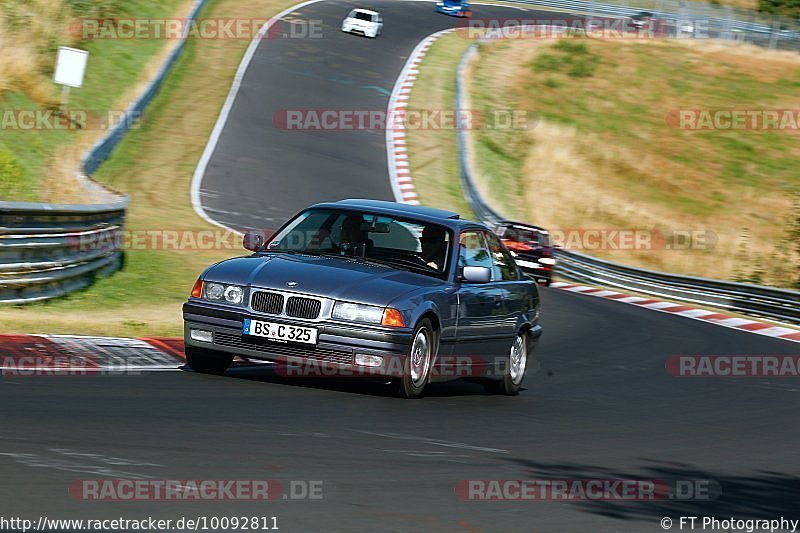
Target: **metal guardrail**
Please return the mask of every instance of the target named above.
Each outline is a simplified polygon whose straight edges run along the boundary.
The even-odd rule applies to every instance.
[[[571,251],[558,249],[556,253],[558,261],[556,273],[559,277],[574,281],[625,290],[687,303],[720,308],[739,313],[770,318],[800,325],[800,292],[763,286],[658,272],[619,264]],[[457,131],[461,184],[467,201],[477,218],[490,227],[496,227],[502,220],[509,220],[487,203],[480,192],[473,175],[470,154],[470,132],[459,121]],[[473,44],[463,56],[457,70],[455,105],[457,109],[468,109],[469,105],[463,86],[464,73],[470,61],[477,52],[477,45]]]
[[[119,232],[123,226],[128,199],[122,199],[114,203],[101,205],[67,205],[32,203],[0,202],[0,303],[24,303],[56,297],[88,286],[99,276],[110,274],[122,266],[123,256],[119,244]]]
[[[109,156],[154,97],[182,51],[186,40],[184,36],[170,53],[146,88],[127,109],[124,117],[86,152],[81,161],[83,175],[78,176],[82,186],[100,196],[113,198],[110,203],[91,205],[29,203],[0,201],[0,303],[21,304],[57,297],[91,285],[98,276],[108,275],[122,267],[124,256],[121,247],[121,236],[128,199],[104,190],[102,186],[86,178]],[[186,18],[195,19],[207,0],[196,0]]]
[[[619,0],[619,3],[606,3],[587,0],[511,0],[517,4],[545,7],[594,15],[614,17],[629,17],[644,11],[652,13],[655,18],[664,21],[674,35],[690,38],[710,37],[749,43],[774,49],[800,50],[800,21],[729,6],[681,0]],[[681,24],[690,21],[696,30],[692,33],[680,31]]]

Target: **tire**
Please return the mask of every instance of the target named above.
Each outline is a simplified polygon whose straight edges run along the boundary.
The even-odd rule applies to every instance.
[[[436,334],[429,319],[423,319],[416,325],[412,339],[412,344],[403,365],[403,374],[399,384],[400,388],[399,392],[402,397],[409,398],[421,398],[429,381],[436,348]]]
[[[514,396],[518,395],[524,378],[527,364],[527,332],[521,332],[517,334],[508,354],[503,362],[502,379],[498,380],[493,380],[483,384],[487,392],[495,394],[503,394],[509,396]]]
[[[185,350],[187,366],[196,372],[207,374],[219,375],[225,372],[230,365],[233,359],[233,355],[222,352],[194,347],[186,346]]]

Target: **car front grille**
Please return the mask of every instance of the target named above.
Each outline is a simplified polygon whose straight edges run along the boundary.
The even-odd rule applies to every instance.
[[[283,311],[284,296],[278,293],[259,291],[253,294],[251,304],[252,308],[256,311],[272,314],[279,314]]]
[[[315,319],[319,316],[321,309],[321,302],[315,299],[299,297],[289,297],[287,301],[286,310],[286,314],[291,317],[307,319]]]
[[[312,346],[306,347],[276,343],[260,339],[249,339],[240,335],[218,332],[214,332],[214,343],[223,346],[248,349],[278,356],[286,356],[297,357],[331,363],[348,364],[353,364],[353,355],[351,350],[337,350]]]

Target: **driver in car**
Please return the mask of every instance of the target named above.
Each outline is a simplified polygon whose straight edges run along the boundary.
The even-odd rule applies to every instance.
[[[421,248],[421,254],[423,259],[429,267],[438,270],[443,270],[446,257],[445,234],[445,230],[438,226],[431,225],[424,227],[420,238]]]
[[[348,215],[342,222],[339,247],[342,255],[346,253],[352,253],[363,257],[370,248],[371,242],[366,231],[361,228],[364,221],[362,215]]]

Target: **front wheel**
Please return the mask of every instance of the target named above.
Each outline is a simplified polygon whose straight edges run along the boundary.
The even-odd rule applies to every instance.
[[[418,398],[422,396],[430,378],[431,368],[434,352],[435,335],[431,323],[428,319],[422,319],[415,329],[411,347],[408,355],[405,359],[400,387],[400,394],[407,398]]]
[[[233,360],[233,355],[222,352],[189,346],[185,346],[185,350],[187,366],[196,372],[219,375],[225,372]]]
[[[518,395],[521,384],[524,378],[527,364],[527,332],[520,332],[517,335],[508,353],[503,362],[502,379],[498,381],[491,381],[485,384],[487,391],[493,393],[501,393],[510,396]]]

